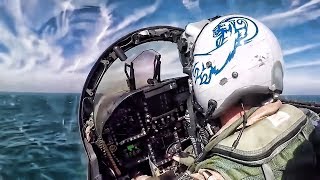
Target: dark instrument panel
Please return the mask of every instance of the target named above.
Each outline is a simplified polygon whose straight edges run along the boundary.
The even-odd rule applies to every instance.
[[[109,162],[113,162],[112,168],[119,179],[130,179],[140,174],[147,174],[151,175],[155,173],[158,175],[168,171],[177,171],[173,165],[175,163],[172,159],[173,155],[182,151],[182,149],[189,145],[187,130],[187,123],[184,117],[186,112],[186,102],[189,95],[188,82],[187,76],[168,80],[136,90],[129,95],[115,108],[103,129],[103,138],[111,154],[109,157]]]

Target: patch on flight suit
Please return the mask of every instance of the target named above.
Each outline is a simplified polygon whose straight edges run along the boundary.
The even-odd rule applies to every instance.
[[[281,124],[286,121],[290,118],[290,115],[287,113],[280,111],[266,118],[276,127],[277,127]]]

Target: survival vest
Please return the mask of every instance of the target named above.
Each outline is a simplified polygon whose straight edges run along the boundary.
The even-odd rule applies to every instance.
[[[259,121],[245,129],[237,146],[234,150],[231,146],[240,132],[236,132],[220,140],[213,147],[214,139],[207,145],[208,154],[206,160],[202,161],[195,166],[196,171],[203,168],[213,170],[219,172],[226,180],[233,179],[265,179],[269,180],[274,179],[310,179],[313,175],[316,165],[316,154],[313,145],[310,141],[310,137],[314,130],[314,127],[308,115],[308,110],[302,110],[287,104],[283,104],[275,114]],[[208,147],[213,148],[208,150]]]

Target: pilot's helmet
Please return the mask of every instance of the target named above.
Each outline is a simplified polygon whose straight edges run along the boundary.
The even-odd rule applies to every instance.
[[[216,109],[211,116],[216,117],[236,103],[241,101],[249,103],[259,99],[274,97],[282,93],[283,89],[283,57],[279,43],[277,39],[270,29],[256,19],[247,16],[239,15],[229,15],[209,20],[207,22],[194,23],[187,25],[184,35],[189,40],[189,46],[192,62],[191,74],[195,98],[199,105],[203,108],[205,113],[208,109],[208,101],[217,101]]]

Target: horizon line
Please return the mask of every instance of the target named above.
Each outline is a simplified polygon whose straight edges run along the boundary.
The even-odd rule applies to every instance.
[[[81,92],[54,92],[38,91],[33,91],[35,92],[31,91],[1,91],[0,89],[0,94],[11,94],[9,93],[16,94],[77,94],[81,95],[83,93]],[[282,94],[279,96],[320,96],[320,94]]]

